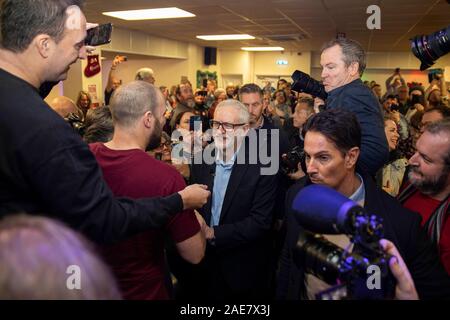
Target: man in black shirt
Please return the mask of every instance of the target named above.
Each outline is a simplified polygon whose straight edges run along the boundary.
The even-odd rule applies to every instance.
[[[205,186],[192,186],[180,192],[165,198],[145,199],[134,201],[127,199],[115,199],[104,181],[100,170],[88,147],[58,115],[40,97],[39,89],[43,83],[65,80],[70,66],[80,58],[86,58],[85,38],[86,34],[86,20],[81,10],[82,0],[5,0],[1,6],[0,94],[0,217],[11,213],[24,212],[32,214],[46,214],[64,221],[72,227],[79,230],[97,242],[112,242],[148,229],[163,226],[171,215],[183,209],[201,207],[210,195]]]

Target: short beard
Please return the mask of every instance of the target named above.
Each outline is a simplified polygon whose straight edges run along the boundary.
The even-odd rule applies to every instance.
[[[443,172],[436,178],[425,178],[421,180],[415,179],[411,176],[413,172],[421,174],[415,167],[411,167],[411,169],[408,175],[410,182],[422,193],[429,196],[433,196],[438,194],[443,191],[446,186],[448,175],[450,171],[449,168],[445,168]]]
[[[155,126],[150,136],[149,141],[147,148],[147,150],[153,150],[159,147],[161,143],[162,128],[161,124],[158,119],[156,119],[155,124]]]
[[[192,99],[188,99],[190,100],[187,100],[184,102],[185,106],[186,106],[192,109],[195,108],[196,104],[194,100]]]

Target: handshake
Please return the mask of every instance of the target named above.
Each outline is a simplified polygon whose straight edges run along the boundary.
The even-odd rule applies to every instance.
[[[179,192],[183,200],[184,210],[189,209],[197,209],[203,207],[206,203],[208,199],[211,194],[211,192],[207,190],[207,186],[205,185],[194,184],[187,187],[183,190]],[[214,239],[214,228],[209,227],[205,222],[202,216],[196,211],[195,212],[196,217],[200,225],[202,233],[206,240],[210,240]]]
[[[203,207],[206,203],[211,194],[211,192],[207,190],[207,186],[205,185],[194,184],[187,187],[181,191],[178,192],[182,199],[183,203],[183,210],[192,209],[197,209]]]

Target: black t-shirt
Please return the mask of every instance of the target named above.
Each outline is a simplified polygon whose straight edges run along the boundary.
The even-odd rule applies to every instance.
[[[114,92],[113,88],[111,91],[107,91],[105,88],[104,95],[105,105],[109,106],[108,105],[110,104],[110,100]]]
[[[1,69],[0,70],[0,217],[13,213],[44,214],[58,219],[83,232],[92,239],[101,242],[113,242],[149,228],[162,226],[170,217],[170,213],[180,212],[182,208],[182,200],[178,194],[165,198],[146,199],[135,201],[124,199],[115,199],[102,177],[101,171],[88,147],[66,122],[43,101],[38,90],[26,82]]]

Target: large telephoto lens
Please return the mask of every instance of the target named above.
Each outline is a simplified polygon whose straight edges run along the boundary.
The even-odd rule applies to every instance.
[[[420,70],[425,70],[434,64],[437,59],[446,54],[450,51],[450,25],[448,27],[429,35],[419,35],[411,39],[411,46],[413,54],[418,58],[421,62]]]
[[[307,74],[298,70],[293,73],[292,78],[295,81],[292,85],[292,90],[298,92],[304,92],[310,94],[315,97],[321,98],[322,100],[326,100],[328,96],[322,83],[312,78]]]
[[[304,230],[300,232],[294,253],[294,262],[307,273],[312,274],[329,284],[335,285],[340,274],[340,268],[341,258],[343,254],[343,250],[319,235],[316,235]]]

